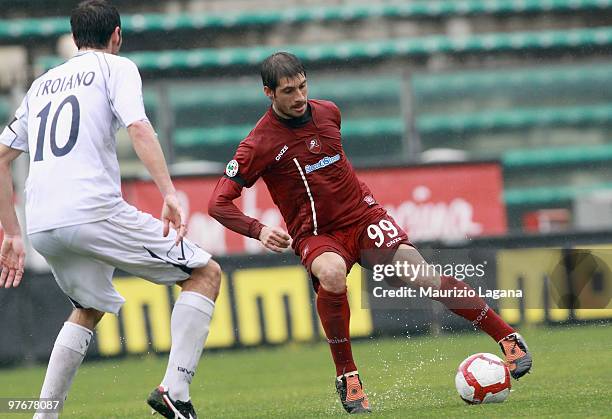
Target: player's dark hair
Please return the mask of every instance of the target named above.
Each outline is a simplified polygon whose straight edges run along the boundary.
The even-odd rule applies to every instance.
[[[262,64],[261,69],[261,74],[263,85],[275,90],[282,78],[292,78],[301,75],[307,76],[302,62],[294,55],[287,52],[277,52],[266,58]]]
[[[76,44],[79,49],[84,47],[95,48],[105,48],[108,44],[110,38],[116,27],[121,27],[121,22],[119,13],[115,7],[106,1],[102,0],[87,0],[79,3],[77,7],[72,11],[70,20],[72,32]]]

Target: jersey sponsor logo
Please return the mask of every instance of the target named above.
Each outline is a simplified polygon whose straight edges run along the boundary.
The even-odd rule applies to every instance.
[[[340,156],[341,155],[337,154],[333,156],[327,156],[323,158],[314,164],[312,165],[306,165],[305,168],[305,172],[308,174],[312,172],[331,165],[339,161],[340,160]]]
[[[374,205],[376,202],[376,200],[370,195],[366,195],[368,196],[364,197],[364,201],[370,206]]]
[[[276,161],[279,161],[287,150],[288,150],[288,146],[286,145],[284,145],[284,146],[280,151],[275,158]]]
[[[227,163],[225,172],[228,177],[233,177],[237,175],[238,174],[239,166],[238,162],[234,159]]]
[[[307,141],[309,151],[313,153],[318,154],[321,152],[321,144],[318,138],[317,137],[313,137],[313,138]]]

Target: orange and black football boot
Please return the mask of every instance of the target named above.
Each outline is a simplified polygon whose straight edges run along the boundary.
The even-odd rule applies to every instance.
[[[521,377],[530,371],[532,366],[532,358],[525,341],[521,335],[515,332],[507,336],[499,342],[499,344],[506,358],[506,363],[513,378],[518,380]]]
[[[337,392],[338,393],[343,407],[349,414],[370,413],[371,411],[367,397],[364,393],[362,383],[357,372],[343,375],[337,378],[335,383]]]

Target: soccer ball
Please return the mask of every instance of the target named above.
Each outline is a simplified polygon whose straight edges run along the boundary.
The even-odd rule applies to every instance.
[[[508,368],[502,360],[495,355],[488,353],[479,353],[470,356],[460,364],[455,379],[456,388],[460,396],[465,402],[470,404],[493,403],[503,402],[508,397],[511,388],[510,373]]]

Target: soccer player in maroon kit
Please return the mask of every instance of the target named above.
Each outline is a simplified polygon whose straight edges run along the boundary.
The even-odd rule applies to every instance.
[[[340,111],[333,102],[307,99],[306,71],[298,58],[288,53],[280,52],[272,55],[263,62],[261,72],[265,95],[271,99],[271,106],[247,137],[241,143],[214,191],[209,204],[209,214],[231,230],[260,241],[267,248],[278,253],[291,245],[311,276],[317,296],[316,307],[329,343],[336,370],[335,384],[343,406],[348,413],[370,412],[370,408],[352,355],[349,332],[350,311],[347,297],[346,276],[355,262],[371,269],[372,261],[361,260],[361,251],[380,248],[400,250],[388,262],[394,263],[425,264],[423,258],[410,242],[406,234],[377,202],[368,187],[358,179],[342,148]],[[532,360],[524,339],[478,296],[460,298],[452,297],[435,298],[455,313],[465,318],[488,334],[500,344],[513,378],[517,379],[530,371]],[[244,187],[250,187],[262,177],[287,226],[289,234],[279,228],[266,226],[241,212],[233,203]],[[431,287],[437,290],[470,290],[471,286],[454,278],[434,275],[409,279],[406,285],[414,287]],[[379,234],[368,234],[368,229]]]

